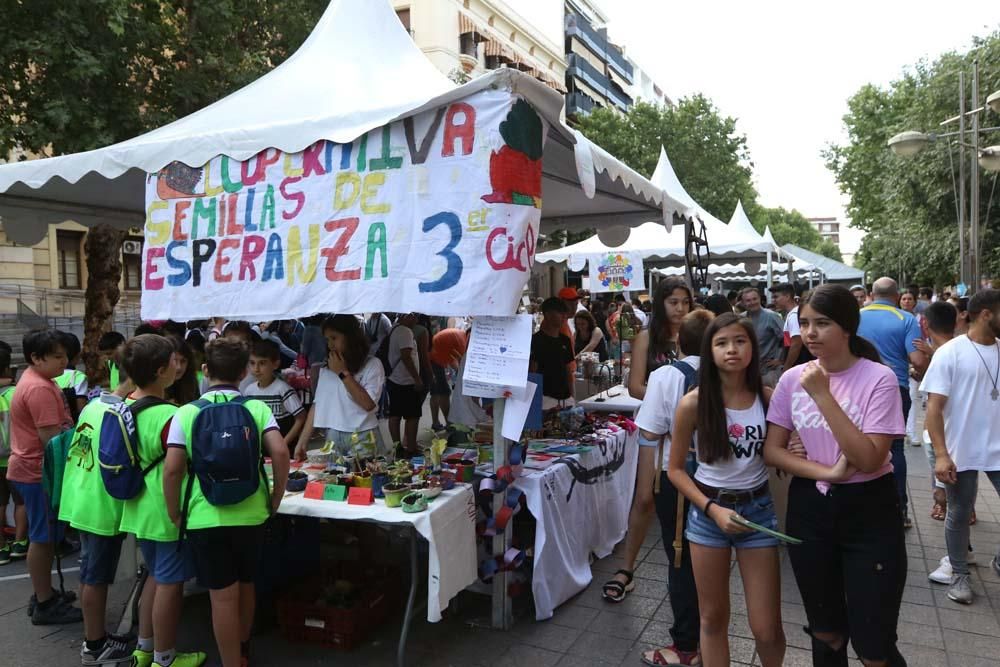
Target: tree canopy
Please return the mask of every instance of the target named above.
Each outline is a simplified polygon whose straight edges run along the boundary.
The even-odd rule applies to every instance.
[[[15,149],[55,155],[88,150],[130,138],[200,109],[249,83],[279,64],[302,43],[326,7],[326,0],[285,0],[279,4],[265,0],[90,0],[86,2],[59,2],[55,0],[12,0],[4,5],[0,36],[5,58],[0,74],[0,157]]]
[[[929,284],[954,283],[958,277],[957,205],[955,187],[958,181],[958,151],[953,139],[942,139],[912,158],[896,157],[887,147],[888,140],[898,132],[914,129],[927,132],[946,132],[958,129],[956,124],[939,127],[941,121],[958,115],[958,73],[965,70],[968,87],[973,59],[979,58],[981,101],[967,100],[968,110],[981,105],[988,94],[1000,88],[1000,31],[986,37],[974,39],[971,52],[947,52],[934,61],[920,60],[885,88],[866,84],[849,99],[845,122],[849,141],[829,147],[824,155],[843,192],[849,196],[848,212],[853,225],[867,232],[859,254],[860,265],[873,272]],[[1000,201],[993,191],[995,176],[981,171],[980,218],[983,230],[982,273],[1000,275]],[[997,115],[987,112],[983,119],[984,126],[999,126]],[[1000,143],[998,133],[983,136],[983,146]]]

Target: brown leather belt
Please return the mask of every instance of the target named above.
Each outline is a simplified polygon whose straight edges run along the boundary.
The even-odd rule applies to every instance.
[[[694,480],[698,489],[710,499],[718,502],[721,504],[737,504],[746,503],[769,494],[769,483],[766,481],[757,488],[749,490],[734,490],[718,488],[704,484],[697,480]]]

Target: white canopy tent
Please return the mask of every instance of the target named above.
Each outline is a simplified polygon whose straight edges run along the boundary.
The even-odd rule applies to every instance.
[[[0,165],[0,218],[9,239],[27,246],[42,240],[48,224],[74,220],[88,227],[107,222],[122,228],[141,227],[144,222],[144,178],[175,161],[198,167],[219,154],[243,161],[270,147],[294,154],[321,139],[345,143],[392,121],[440,107],[485,89],[505,88],[525,98],[551,127],[543,156],[543,228],[582,228],[614,224],[631,225],[658,218],[670,225],[674,216],[692,215],[686,206],[560,122],[562,95],[514,68],[497,70],[457,87],[432,65],[403,28],[387,0],[333,0],[310,36],[289,59],[256,81],[204,109],[138,137],[108,147],[72,155]]]

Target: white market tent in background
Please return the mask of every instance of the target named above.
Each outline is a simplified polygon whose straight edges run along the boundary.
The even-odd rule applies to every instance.
[[[89,227],[106,222],[122,228],[143,226],[145,173],[154,173],[176,160],[198,167],[220,154],[242,161],[269,147],[295,153],[322,139],[345,143],[389,122],[445,105],[487,88],[505,88],[525,98],[550,125],[543,157],[543,230],[638,224],[655,218],[671,224],[674,216],[692,216],[689,208],[560,122],[563,96],[514,68],[497,70],[457,87],[429,62],[400,23],[387,0],[333,0],[308,39],[290,58],[263,77],[202,110],[133,139],[93,151],[0,166],[0,216],[7,236],[21,245],[33,245],[45,236],[48,224],[72,220]]]
[[[661,146],[661,154],[651,180],[657,186],[663,189],[668,201],[679,202],[682,211],[692,214],[704,223],[708,242],[709,258],[760,264],[766,261],[767,252],[780,252],[776,245],[755,231],[739,203],[729,225],[713,216],[696,202],[682,186],[665,151]],[[537,262],[567,262],[571,270],[582,270],[588,257],[612,252],[638,252],[644,259],[677,260],[683,261],[685,257],[685,230],[679,225],[668,231],[660,222],[648,222],[632,229],[626,241],[618,246],[606,245],[597,234],[578,243],[536,255]],[[677,275],[684,275],[683,267],[678,267]]]
[[[824,280],[828,282],[853,283],[864,283],[865,271],[791,244],[786,244],[782,247],[782,251],[796,260],[794,265],[797,269],[801,264],[814,266],[823,273]]]

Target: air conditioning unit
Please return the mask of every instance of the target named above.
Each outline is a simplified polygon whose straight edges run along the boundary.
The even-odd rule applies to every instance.
[[[123,242],[122,248],[123,254],[137,255],[141,254],[142,248],[142,243],[139,241],[131,240],[127,240]]]

